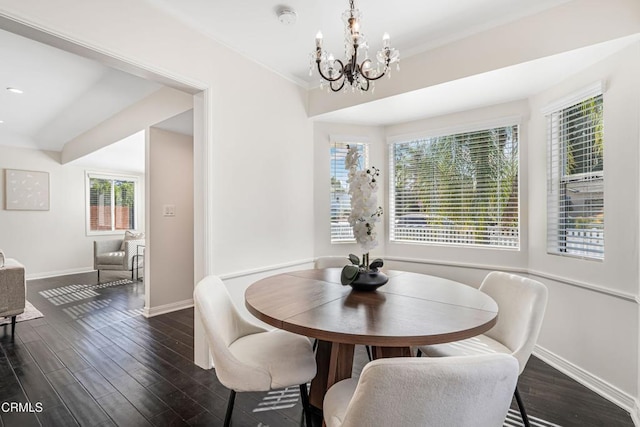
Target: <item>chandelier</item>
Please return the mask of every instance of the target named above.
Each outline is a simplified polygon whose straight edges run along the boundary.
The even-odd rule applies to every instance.
[[[314,59],[321,78],[321,90],[327,85],[327,90],[337,92],[348,87],[345,83],[349,83],[354,93],[356,89],[365,92],[372,88],[372,93],[375,89],[375,81],[386,75],[390,76],[390,65],[395,62],[397,70],[399,70],[399,50],[390,47],[390,38],[388,33],[384,33],[382,40],[383,44],[382,49],[378,51],[376,57],[377,61],[375,66],[369,57],[367,40],[362,32],[360,23],[362,16],[360,12],[354,5],[354,0],[349,0],[350,9],[345,11],[342,16],[345,23],[345,62],[335,58],[331,53],[327,54],[322,48],[323,37],[321,31],[316,34],[316,48],[312,56],[312,61],[310,65],[310,75],[312,75]],[[358,54],[365,58],[358,64]]]

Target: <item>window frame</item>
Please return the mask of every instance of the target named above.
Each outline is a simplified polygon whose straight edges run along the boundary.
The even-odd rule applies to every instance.
[[[522,208],[521,199],[522,193],[521,178],[521,123],[522,119],[519,115],[506,117],[463,125],[444,128],[431,131],[394,136],[387,139],[389,160],[388,164],[389,170],[388,193],[388,242],[394,244],[405,244],[425,246],[440,246],[456,248],[467,248],[489,250],[520,251],[522,247]],[[486,131],[515,126],[517,133],[517,175],[516,179],[518,191],[517,198],[517,226],[513,228],[516,235],[515,245],[480,244],[480,243],[434,241],[422,240],[398,240],[395,236],[396,207],[395,202],[396,197],[395,188],[395,181],[396,177],[394,148],[396,144],[409,143],[439,137],[455,136],[461,134]]]
[[[368,139],[360,137],[340,136],[331,136],[329,143],[329,164],[330,168],[329,173],[329,178],[330,182],[334,175],[332,172],[332,164],[334,161],[334,157],[331,152],[337,144],[342,144],[346,145],[353,144],[357,144],[363,146],[362,158],[364,167],[369,167],[371,146]],[[338,240],[334,240],[333,229],[333,217],[332,213],[333,197],[334,192],[330,188],[329,197],[329,217],[330,222],[329,227],[329,234],[330,244],[334,245],[347,244],[352,244],[357,242],[350,227],[352,237]],[[341,170],[344,169],[344,161],[343,161]],[[344,170],[346,174],[348,172]]]
[[[112,235],[118,235],[123,234],[126,230],[120,230],[114,229],[115,216],[112,215],[112,230],[91,230],[91,179],[101,179],[115,181],[116,180],[134,182],[134,228],[128,230],[130,231],[138,232],[140,216],[139,210],[140,202],[140,178],[135,175],[89,171],[85,171],[85,228],[87,236]],[[113,213],[115,194],[112,192],[111,208]]]
[[[598,81],[574,93],[553,102],[541,110],[546,119],[547,181],[547,225],[546,254],[600,262],[604,261],[606,252],[605,246],[606,238],[604,220],[606,216],[605,195],[605,172],[604,167],[606,144],[606,139],[604,127],[604,82]],[[567,150],[568,140],[562,140],[562,127],[564,123],[562,113],[577,106],[585,101],[600,97],[602,114],[600,126],[601,126],[603,151],[602,156],[602,170],[575,173],[567,174]],[[560,199],[568,192],[567,187],[572,184],[586,186],[593,193],[598,193],[597,188],[601,188],[602,196],[602,226],[596,239],[600,241],[600,251],[572,248],[568,247],[567,240],[567,232],[569,225],[566,220],[567,212],[562,206]],[[589,246],[585,241],[590,237],[582,235],[582,243],[573,243]],[[586,205],[597,197],[585,198]]]

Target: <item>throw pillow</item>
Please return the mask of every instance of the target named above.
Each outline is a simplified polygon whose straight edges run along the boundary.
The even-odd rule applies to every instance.
[[[1,249],[0,252],[0,268],[4,267],[5,261],[5,256],[3,251]]]
[[[126,242],[126,241],[131,240],[135,240],[142,239],[146,238],[144,232],[139,233],[135,233],[130,231],[126,231],[124,237],[120,250],[123,251],[125,250]]]

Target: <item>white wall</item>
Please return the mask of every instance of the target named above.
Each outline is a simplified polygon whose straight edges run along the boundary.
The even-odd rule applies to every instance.
[[[208,194],[215,202],[215,212],[211,212],[213,248],[208,260],[213,267],[209,272],[224,273],[303,258],[311,257],[313,250],[313,197],[312,192],[313,174],[312,126],[306,115],[306,91],[203,35],[142,0],[116,0],[108,2],[85,2],[81,0],[55,0],[44,3],[30,0],[1,0],[0,13],[95,49],[124,61],[143,66],[167,77],[178,76],[183,83],[192,82],[197,86],[210,88],[206,107],[210,126],[205,136],[213,161],[213,179]]]
[[[385,127],[382,133],[389,139],[476,124],[513,116],[520,116],[520,165],[521,247],[519,251],[466,248],[386,242],[384,256],[387,267],[426,273],[478,286],[489,271],[496,269],[530,275],[548,285],[550,295],[544,324],[538,343],[537,355],[637,415],[639,347],[638,311],[639,255],[638,246],[640,107],[640,44],[636,43],[557,86],[526,100]],[[605,259],[602,263],[546,254],[546,120],[540,111],[545,105],[599,80],[606,80],[605,105]],[[316,255],[349,253],[343,246],[328,244],[329,172],[327,135],[335,133],[365,133],[373,130],[319,122],[315,127],[316,160]],[[388,201],[388,185],[383,188]],[[389,157],[385,150],[385,167]]]
[[[530,243],[529,248],[529,268],[533,271],[560,277],[604,291],[598,292],[589,291],[554,280],[545,280],[550,289],[550,301],[539,345],[628,394],[637,397],[638,351],[638,307],[635,299],[638,292],[638,195],[640,91],[640,44],[636,43],[631,47],[590,68],[568,81],[531,98],[529,178],[530,183],[529,204],[536,207],[539,214],[529,216]],[[540,110],[548,104],[599,80],[605,80],[606,86],[604,95],[605,179],[605,259],[601,263],[546,254],[546,183],[543,178],[546,172],[546,121]]]
[[[568,51],[640,32],[640,2],[633,0],[574,0],[506,24],[455,40],[433,40],[435,47],[409,57],[403,57],[401,61],[402,70],[392,78],[393,84],[380,84],[376,86],[376,91],[361,97],[338,96],[319,89],[310,91],[309,102],[309,114],[313,116],[370,101],[443,83]]]
[[[97,51],[96,57],[118,58],[110,61],[145,76],[150,75],[146,70],[169,79],[176,77],[182,84],[206,90],[195,109],[204,111],[206,116],[202,128],[203,145],[196,140],[195,170],[204,172],[197,186],[196,205],[204,210],[196,214],[196,230],[205,235],[196,249],[196,260],[205,264],[196,266],[196,270],[206,274],[232,273],[313,258],[313,130],[306,113],[307,96],[306,91],[187,26],[143,0],[114,0],[107,2],[88,2],[81,0],[0,0],[0,15],[37,28],[55,36],[80,43],[83,47],[73,49],[87,53],[87,49]],[[195,340],[196,360],[206,366],[203,330],[197,327]]]
[[[194,278],[194,214],[193,137],[151,127],[148,132],[147,145],[148,156],[147,179],[147,211],[148,217],[146,258],[148,262],[145,268],[145,281],[147,285],[145,312],[150,315],[168,308],[176,309],[181,305],[192,305]],[[173,205],[175,209],[175,216],[164,216],[164,205]]]
[[[20,260],[26,267],[27,278],[34,278],[93,270],[93,241],[101,239],[122,238],[123,232],[108,236],[86,236],[86,218],[85,168],[77,166],[60,164],[60,153],[4,146],[0,146],[0,192],[3,196],[0,211],[0,247],[8,257]],[[5,169],[21,169],[49,172],[50,190],[50,211],[12,211],[4,209]],[[140,181],[138,228],[144,231],[144,176],[124,171],[112,171],[99,171],[137,175]]]

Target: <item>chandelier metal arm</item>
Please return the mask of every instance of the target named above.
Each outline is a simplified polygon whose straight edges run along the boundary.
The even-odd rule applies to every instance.
[[[323,34],[319,31],[316,36],[316,47],[314,55],[318,71],[324,83],[328,83],[328,89],[336,93],[344,88],[347,83],[352,86],[353,90],[367,91],[374,86],[371,82],[381,79],[385,75],[390,76],[390,65],[399,60],[399,51],[391,47],[389,33],[384,33],[382,39],[382,50],[377,52],[377,66],[373,67],[373,61],[368,58],[368,43],[364,35],[361,31],[361,20],[362,16],[359,10],[355,8],[355,0],[349,0],[349,9],[344,12],[342,16],[347,25],[345,29],[345,52],[347,56],[344,60],[334,59],[333,55],[329,54],[322,49],[323,41]],[[312,75],[312,61],[310,65],[309,75]],[[365,59],[361,62],[357,61],[359,56]]]
[[[321,68],[321,61],[322,60],[318,59],[316,60],[318,71],[321,77],[330,82],[333,82],[338,80],[344,76],[344,66],[343,62],[339,59],[335,59],[334,62],[336,62],[340,64],[340,68],[339,75],[335,78],[330,78],[324,75]]]
[[[377,80],[381,78],[386,75],[386,71],[388,67],[388,60],[385,66],[385,71],[384,71],[379,75],[375,77],[369,78],[362,70],[362,68],[366,62],[372,63],[370,59],[366,59],[366,60],[361,63],[363,64],[358,65],[358,70],[360,75],[368,82]]]

